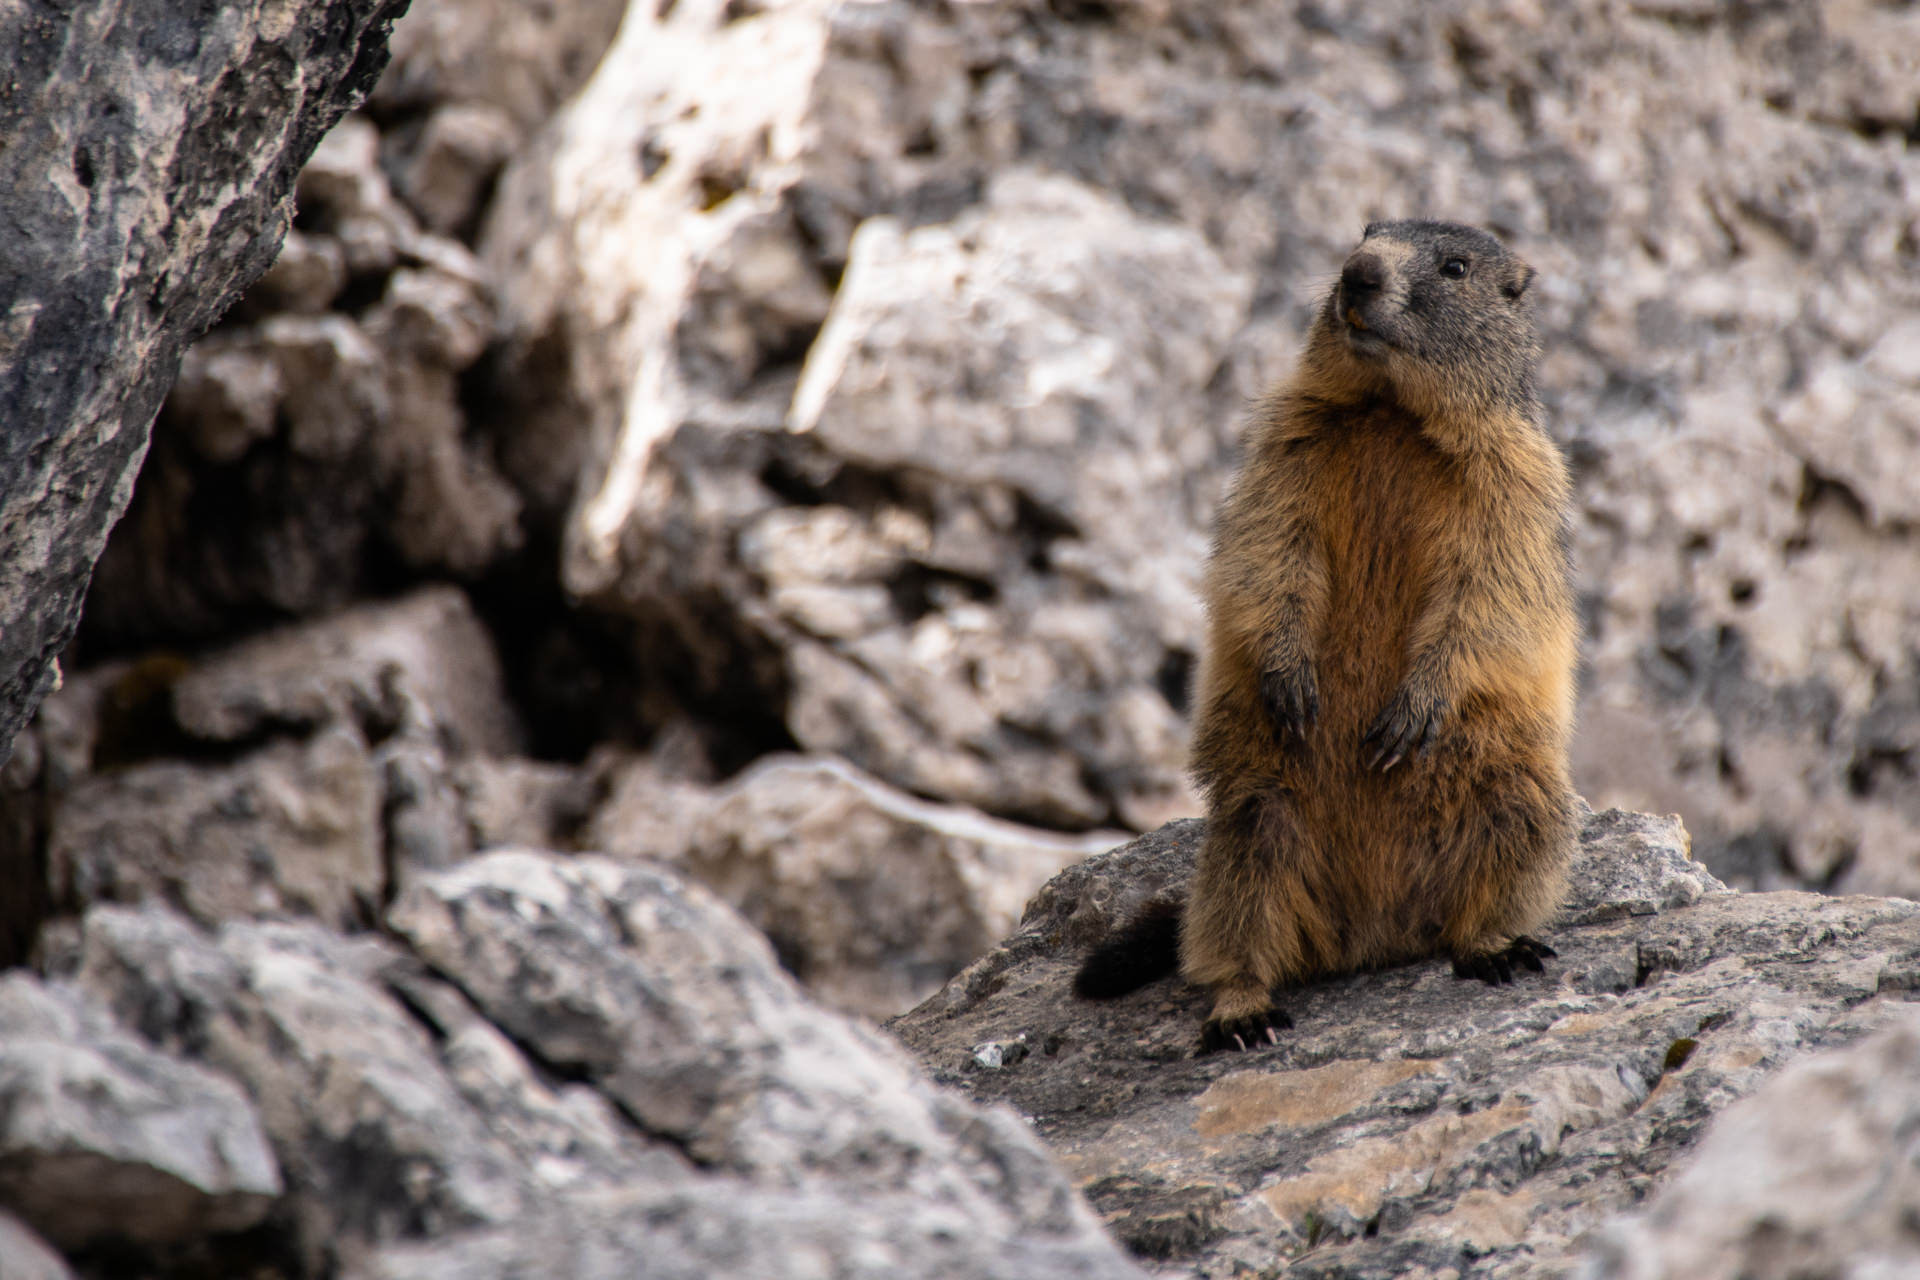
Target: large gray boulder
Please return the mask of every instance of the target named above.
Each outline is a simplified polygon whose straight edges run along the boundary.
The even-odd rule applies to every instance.
[[[206,934],[160,906],[93,909],[57,962],[79,986],[161,1050],[213,1068],[238,1082],[254,1102],[287,1184],[274,1225],[302,1274],[327,1274],[356,1264],[382,1243],[514,1221],[558,1186],[616,1186],[680,1163],[615,1117],[604,1098],[551,1081],[498,1031],[478,1021],[457,993],[428,977],[397,948],[374,937],[344,938],[312,924],[233,924]]]
[[[7,258],[0,265],[0,402],[7,406],[7,430],[0,434],[0,759],[54,678],[54,659],[70,638],[94,562],[128,498],[155,413],[187,347],[275,258],[287,228],[294,177],[323,133],[370,89],[385,62],[385,37],[406,0],[303,0],[183,9],[164,0],[40,9],[13,6],[0,19],[0,60],[9,70],[0,108],[0,199],[9,229]]]
[[[1320,1278],[1560,1275],[1580,1257],[1584,1232],[1637,1203],[1695,1143],[1717,1113],[1809,1049],[1854,1040],[1898,1015],[1920,979],[1920,905],[1891,899],[1732,893],[1690,858],[1679,823],[1611,812],[1587,816],[1565,919],[1545,936],[1560,957],[1500,988],[1456,979],[1441,959],[1313,984],[1284,997],[1296,1025],[1270,1050],[1193,1056],[1207,995],[1171,978],[1107,1004],[1076,1000],[1068,990],[1074,964],[1146,895],[1179,891],[1190,874],[1200,825],[1179,822],[1065,872],[1034,899],[1020,930],[919,1008],[889,1025],[934,1076],[985,1102],[1009,1102],[1033,1121],[1117,1236],[1171,1274],[1214,1277],[1251,1272]],[[1836,1211],[1817,1214],[1823,1231],[1842,1232]],[[1776,1162],[1755,1184],[1793,1177]],[[1901,1085],[1870,1105],[1899,1107]]]
[[[977,1109],[930,1085],[898,1048],[861,1024],[813,1005],[780,969],[766,941],[703,891],[657,869],[588,856],[568,860],[526,851],[501,851],[421,881],[395,904],[388,921],[430,965],[456,983],[488,1017],[558,1071],[590,1081],[640,1127],[714,1174],[747,1184],[695,1187],[698,1208],[670,1195],[656,1213],[667,1230],[666,1276],[745,1272],[775,1276],[1124,1276],[1136,1274],[1104,1236],[1025,1126],[1005,1111]],[[645,1248],[643,1232],[614,1232],[627,1248]],[[756,1220],[769,1239],[751,1242],[738,1234]],[[725,1196],[743,1197],[714,1218]]]

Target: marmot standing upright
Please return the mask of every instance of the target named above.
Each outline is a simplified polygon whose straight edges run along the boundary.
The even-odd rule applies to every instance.
[[[1245,1047],[1291,1024],[1274,990],[1315,977],[1444,953],[1460,975],[1502,982],[1554,952],[1531,937],[1558,909],[1574,829],[1568,765],[1577,641],[1568,552],[1570,485],[1561,455],[1545,432],[1533,382],[1539,349],[1527,290],[1535,272],[1483,230],[1424,220],[1370,224],[1316,318],[1299,371],[1261,405],[1250,426],[1245,460],[1222,511],[1204,583],[1210,630],[1199,678],[1192,766],[1207,801],[1207,830],[1183,914],[1176,904],[1132,922],[1092,954],[1075,981],[1081,995],[1114,996],[1172,968],[1176,940],[1181,973],[1214,992],[1201,1049]]]

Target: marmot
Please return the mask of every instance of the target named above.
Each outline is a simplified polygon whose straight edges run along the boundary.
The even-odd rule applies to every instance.
[[[1488,233],[1468,226],[1414,219],[1370,224],[1316,317],[1299,370],[1254,412],[1243,463],[1220,515],[1204,586],[1210,629],[1198,679],[1192,768],[1206,800],[1207,830],[1185,905],[1163,903],[1123,928],[1088,957],[1074,984],[1082,996],[1116,996],[1173,968],[1215,993],[1200,1051],[1270,1040],[1292,1021],[1275,1003],[1275,988],[1318,977],[1445,953],[1459,975],[1499,982],[1555,953],[1530,936],[1557,911],[1574,834],[1568,762],[1578,638],[1569,557],[1570,483],[1562,456],[1544,430],[1534,382],[1539,350],[1528,289],[1535,273]]]

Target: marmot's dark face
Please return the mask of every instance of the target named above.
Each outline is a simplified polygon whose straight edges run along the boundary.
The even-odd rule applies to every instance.
[[[1394,382],[1437,374],[1474,384],[1476,390],[1502,400],[1529,390],[1537,346],[1527,289],[1535,272],[1485,231],[1464,225],[1423,220],[1370,223],[1360,245],[1347,260],[1323,310],[1323,323],[1351,356]]]

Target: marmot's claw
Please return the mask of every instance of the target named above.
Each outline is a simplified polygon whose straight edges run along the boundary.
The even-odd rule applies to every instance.
[[[1557,957],[1557,951],[1538,940],[1526,935],[1522,935],[1515,938],[1507,950],[1507,955],[1516,963],[1534,972],[1544,972],[1543,959]]]
[[[1388,704],[1363,737],[1361,748],[1367,767],[1385,773],[1407,758],[1423,756],[1436,736],[1443,710],[1432,703],[1417,708],[1406,690],[1402,689]]]
[[[1196,1056],[1204,1056],[1219,1050],[1244,1051],[1264,1045],[1276,1046],[1280,1043],[1277,1032],[1292,1027],[1292,1020],[1285,1011],[1276,1006],[1262,1012],[1228,1020],[1209,1020],[1204,1024]]]
[[[1544,972],[1543,959],[1558,955],[1554,950],[1536,939],[1522,935],[1501,951],[1454,956],[1453,967],[1455,977],[1465,979],[1478,978],[1493,986],[1512,982],[1516,966],[1536,972]]]
[[[1261,694],[1272,722],[1276,739],[1303,738],[1320,713],[1315,671],[1310,663],[1302,663],[1289,670],[1269,670],[1261,677]]]

